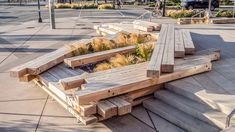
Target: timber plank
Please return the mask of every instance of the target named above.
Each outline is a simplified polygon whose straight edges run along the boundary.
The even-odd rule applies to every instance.
[[[135,51],[135,47],[137,46],[132,45],[134,46],[130,46],[119,48],[114,49],[98,52],[92,53],[84,55],[77,56],[69,58],[64,59],[64,64],[65,62],[68,66],[73,68],[79,66],[87,64],[96,62],[108,59],[116,55],[117,54],[122,54],[131,53]]]
[[[176,65],[175,70],[175,72],[170,74],[163,74],[160,78],[154,79],[150,79],[141,75],[139,79],[138,78],[131,81],[129,80],[125,82],[119,83],[115,86],[107,87],[97,87],[97,89],[86,89],[76,92],[75,95],[77,98],[78,104],[86,104],[90,102],[95,101],[106,98],[125,93],[136,90],[154,85],[159,84],[166,82],[184,77],[203,72],[211,70],[211,62],[208,62],[208,60],[202,59],[201,60],[197,60],[194,62],[190,60],[185,61],[185,64]]]
[[[190,34],[189,30],[184,30],[186,29],[182,30],[183,37],[185,50],[185,54],[194,54],[195,52],[195,47]]]
[[[162,25],[161,32],[160,30],[159,38],[156,44],[151,57],[147,70],[147,77],[159,77],[161,73],[161,64],[164,50],[165,46],[167,30],[168,26],[166,25]]]
[[[168,29],[167,33],[166,42],[163,54],[163,56],[161,64],[161,72],[173,72],[174,70],[174,51],[175,41],[174,26],[173,24],[168,24]]]
[[[118,115],[122,115],[130,113],[132,109],[132,107],[131,103],[130,103],[119,97],[116,97],[108,99],[110,102],[117,106],[117,111]]]
[[[60,104],[73,115],[80,121],[84,124],[86,125],[97,122],[97,117],[96,117],[92,115],[91,116],[85,117],[81,115],[69,105],[64,101],[56,95],[53,93],[55,92],[53,92],[46,87],[36,80],[33,81],[38,85],[46,92],[54,99]]]
[[[174,55],[176,58],[180,58],[185,56],[185,52],[183,39],[182,32],[181,30],[175,30],[175,50]]]
[[[103,101],[99,101],[97,104],[97,113],[103,117],[104,119],[111,118],[113,116],[117,115],[117,106],[110,102],[111,101],[104,100]]]

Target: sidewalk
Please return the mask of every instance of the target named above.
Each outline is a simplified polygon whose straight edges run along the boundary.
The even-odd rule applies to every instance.
[[[0,33],[0,92],[0,131],[36,131],[34,130],[43,131],[58,131],[81,130],[88,131],[90,127],[94,128],[98,131],[110,131],[107,127],[100,123],[96,124],[93,126],[85,127],[79,126],[75,118],[54,101],[41,89],[33,84],[21,83],[16,78],[10,78],[8,73],[9,69],[16,66],[49,52],[53,51],[60,47],[66,43],[83,38],[89,38],[95,34],[93,30],[85,27],[92,27],[92,23],[85,23],[82,21],[77,21],[77,18],[67,18],[65,19],[57,19],[57,29],[53,30],[50,29],[48,21],[41,24],[34,22],[29,22],[16,26],[4,26]],[[82,25],[84,26],[77,26]]]

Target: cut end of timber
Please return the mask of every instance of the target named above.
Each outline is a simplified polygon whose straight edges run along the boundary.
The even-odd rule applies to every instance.
[[[74,81],[69,82],[71,81],[68,82],[66,79],[67,78],[60,80],[59,79],[59,83],[65,91],[66,90],[72,89],[78,87],[82,87],[80,86],[86,82],[85,79],[81,79]]]
[[[195,48],[185,48],[185,54],[187,55],[191,55],[195,54],[196,50],[195,52]]]
[[[17,69],[14,69],[10,70],[10,77],[21,77],[27,74],[27,69],[15,70]]]
[[[177,58],[181,58],[185,57],[185,51],[175,51],[174,53],[174,57]]]
[[[170,65],[163,65],[162,63],[161,68],[161,72],[167,73],[171,73],[174,72],[174,64]]]
[[[154,78],[159,78],[160,76],[160,71],[154,70],[147,70],[147,77]]]

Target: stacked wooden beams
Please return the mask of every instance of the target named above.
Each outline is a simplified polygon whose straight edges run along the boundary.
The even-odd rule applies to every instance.
[[[42,56],[34,60],[30,61],[26,63],[16,67],[10,70],[10,75],[13,77],[22,77],[26,75],[26,76],[31,75],[37,75],[47,70],[64,61],[65,58],[72,57],[73,55],[74,50],[76,50],[76,48],[69,48],[65,46],[61,48],[60,48],[57,50],[48,54]],[[81,40],[72,44],[73,45],[77,44],[75,45],[85,44],[90,43],[86,40]]]
[[[161,24],[151,22],[140,20],[137,20],[133,21],[134,30],[135,29],[136,29],[147,32],[158,31],[160,31],[161,27]]]
[[[130,46],[84,55],[73,57],[78,51],[80,45],[89,45],[95,41],[99,41],[111,43],[116,41],[117,35],[111,35],[107,37],[103,37],[84,40],[65,46],[53,52],[13,69],[10,74],[18,77],[22,80],[33,80],[37,84],[80,121],[84,124],[94,123],[98,120],[104,120],[114,116],[123,115],[131,112],[133,106],[140,104],[145,100],[152,97],[155,91],[163,88],[164,83],[174,80],[211,70],[212,65],[211,61],[219,59],[220,53],[216,50],[209,50],[201,52],[197,52],[194,56],[188,56],[174,60],[175,54],[180,54],[176,57],[184,57],[185,53],[190,54],[195,53],[192,49],[192,40],[189,31],[185,30],[179,31],[174,31],[174,25],[162,25],[159,38],[156,44],[157,48],[154,49],[154,53],[150,61],[137,64],[120,67],[98,72],[88,73],[75,67],[86,64],[101,61],[109,58],[118,53],[124,54],[134,52],[136,46]],[[146,72],[148,70],[150,64],[154,66],[152,76],[156,76],[155,66],[159,69],[157,78],[150,78],[146,77]],[[75,69],[69,69],[63,64],[58,64],[64,61],[68,65]],[[123,25],[127,26],[131,23],[123,23]],[[161,70],[166,73],[161,74]]]
[[[183,30],[182,33],[184,43],[185,53],[186,54],[194,54],[195,52],[195,47],[193,43],[191,35],[189,31],[190,30]]]
[[[83,85],[83,90],[75,92],[75,94],[79,105],[84,104],[88,104],[89,102],[98,101],[107,98],[115,96],[144,88],[155,85],[187,76],[191,75],[210,70],[211,68],[211,63],[206,59],[198,58],[192,57],[185,58],[182,60],[180,59],[176,61],[175,72],[161,75],[160,78],[150,79],[146,77],[144,72],[148,63],[149,62],[133,65],[131,65],[126,67],[116,68],[104,71],[93,73],[88,74],[84,79],[85,79],[87,83]],[[82,80],[80,76],[75,76],[68,79],[68,78],[60,80],[67,83],[67,84]],[[213,53],[213,55],[217,53]]]
[[[155,78],[159,77],[161,73],[173,72],[174,70],[174,58],[180,58],[185,56],[185,54],[194,54],[195,52],[195,47],[192,40],[190,32],[187,30],[176,30],[174,29],[174,25],[169,24],[166,24],[162,25],[161,30],[159,34],[158,40],[155,47],[151,57],[151,59],[147,69],[147,77]]]

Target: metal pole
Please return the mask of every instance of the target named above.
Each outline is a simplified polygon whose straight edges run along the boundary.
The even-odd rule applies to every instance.
[[[40,9],[40,0],[38,0],[38,16],[39,14],[38,22],[41,23],[42,23],[42,21]]]
[[[166,0],[164,0],[163,5],[163,12],[162,16],[165,17],[165,12]]]
[[[209,16],[208,15],[209,19],[211,15],[211,0],[209,0],[209,7],[208,8],[209,12],[208,10]]]
[[[235,0],[234,0],[233,13],[233,17],[234,19],[235,11]]]
[[[49,9],[50,21],[51,29],[55,29],[55,22],[54,9],[54,0],[49,0]]]

